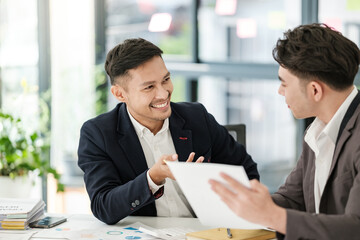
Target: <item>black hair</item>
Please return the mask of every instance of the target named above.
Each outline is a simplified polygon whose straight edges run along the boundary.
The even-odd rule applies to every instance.
[[[330,86],[334,89],[341,90],[345,89],[352,85],[359,68],[360,56],[360,51],[356,44],[345,37],[339,32],[323,24],[313,23],[315,24],[302,25],[295,28],[284,33],[284,38],[278,40],[276,46],[273,50],[273,57],[281,66],[287,69],[299,78],[307,80],[314,77]]]
[[[132,39],[128,39],[114,47],[113,49],[108,52],[105,64],[105,69],[110,78],[112,86],[116,83],[115,78],[124,76],[128,75],[128,70],[136,68],[154,57],[159,56],[163,53],[161,49],[152,43],[144,39],[140,38],[136,38]]]

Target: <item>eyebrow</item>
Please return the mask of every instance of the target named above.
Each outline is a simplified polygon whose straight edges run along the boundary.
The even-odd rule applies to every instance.
[[[281,82],[285,82],[284,79],[282,79],[279,75],[278,78]]]
[[[141,86],[145,86],[150,85],[155,83],[157,81],[148,81],[143,83],[142,82]],[[170,76],[170,72],[168,72],[164,75],[163,79],[165,79]]]
[[[170,76],[170,72],[168,71],[166,75],[165,73],[164,79]]]

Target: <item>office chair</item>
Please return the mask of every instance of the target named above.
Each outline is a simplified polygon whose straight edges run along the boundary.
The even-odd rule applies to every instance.
[[[224,127],[228,130],[230,135],[233,136],[236,141],[241,144],[246,148],[246,125],[244,124],[235,124],[233,125],[224,125]]]

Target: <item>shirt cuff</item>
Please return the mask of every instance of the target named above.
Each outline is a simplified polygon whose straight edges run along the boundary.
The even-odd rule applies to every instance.
[[[166,180],[163,181],[161,185],[158,185],[153,182],[149,174],[149,171],[147,171],[147,178],[149,186],[150,189],[153,195],[162,187],[163,187],[166,181]]]

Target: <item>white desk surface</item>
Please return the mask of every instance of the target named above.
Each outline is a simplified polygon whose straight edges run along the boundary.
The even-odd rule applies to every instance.
[[[164,228],[179,227],[188,228],[192,229],[196,231],[200,230],[209,229],[213,227],[203,226],[197,218],[183,218],[161,217],[145,217],[131,216],[127,217],[114,225],[107,225],[91,215],[81,214],[67,215],[67,222],[57,226],[63,229],[69,228],[70,229],[87,229],[114,228],[126,226],[138,222],[147,225],[154,228]],[[39,231],[30,239],[32,240],[67,239],[65,238],[61,238],[61,235],[53,231],[58,227],[56,227],[49,229],[33,229],[28,231]]]

